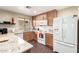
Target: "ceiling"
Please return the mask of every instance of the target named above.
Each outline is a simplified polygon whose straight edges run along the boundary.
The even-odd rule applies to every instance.
[[[31,6],[31,8],[26,8],[26,6],[0,6],[0,9],[8,11],[14,12],[26,15],[30,16],[34,16],[48,11],[55,9],[60,10],[66,8],[68,8],[68,6]]]

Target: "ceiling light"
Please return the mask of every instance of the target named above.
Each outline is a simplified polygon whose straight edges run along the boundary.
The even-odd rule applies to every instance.
[[[36,12],[38,11],[34,11],[34,14],[38,13]]]
[[[29,8],[33,8],[30,6],[26,6],[26,8],[31,9]]]

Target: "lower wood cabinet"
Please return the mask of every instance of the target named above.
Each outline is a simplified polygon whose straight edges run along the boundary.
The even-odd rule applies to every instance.
[[[23,34],[23,38],[25,41],[29,41],[33,40],[37,41],[37,32],[24,32]]]
[[[23,35],[23,39],[26,41],[31,41],[33,39],[32,32],[24,32]]]
[[[46,41],[46,45],[52,48],[53,48],[53,35],[49,33],[46,33],[45,35]]]
[[[33,40],[37,41],[37,32],[32,32],[33,36]]]

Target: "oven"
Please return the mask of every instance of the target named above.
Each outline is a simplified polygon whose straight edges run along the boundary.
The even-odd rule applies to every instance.
[[[38,41],[37,39],[38,43],[44,44],[42,45],[46,45],[45,40],[45,33],[43,32],[38,31]]]

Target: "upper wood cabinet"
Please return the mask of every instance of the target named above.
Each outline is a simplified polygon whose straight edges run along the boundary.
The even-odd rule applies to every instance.
[[[36,16],[33,16],[32,19],[32,25],[33,27],[36,26]]]
[[[32,24],[34,26],[36,26],[35,23],[36,20],[47,20],[48,22],[48,26],[52,26],[53,24],[53,20],[56,16],[57,18],[57,10],[53,10],[51,11],[37,15],[32,17],[32,21],[33,19]]]
[[[48,26],[52,26],[53,24],[53,20],[56,16],[57,18],[57,10],[52,10],[54,11],[47,12],[47,14]]]
[[[46,13],[42,14],[36,16],[36,20],[46,20],[47,18],[47,17]]]

